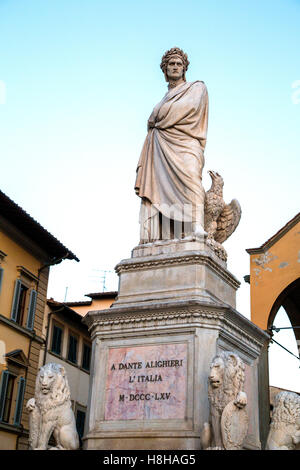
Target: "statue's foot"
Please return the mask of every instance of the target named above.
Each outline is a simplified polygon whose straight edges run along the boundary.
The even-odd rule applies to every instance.
[[[196,238],[200,238],[203,239],[207,234],[201,224],[197,223],[193,223],[192,226],[192,235],[196,237]]]
[[[191,232],[185,233],[183,235],[183,240],[190,241],[195,241],[200,239],[202,241],[207,235],[201,224],[193,223]]]

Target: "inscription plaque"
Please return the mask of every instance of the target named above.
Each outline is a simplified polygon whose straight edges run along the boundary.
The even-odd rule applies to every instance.
[[[186,402],[187,372],[187,346],[184,342],[171,344],[115,348],[111,348],[108,353],[107,376],[105,390],[105,420],[134,420],[157,419],[181,419],[185,418]]]

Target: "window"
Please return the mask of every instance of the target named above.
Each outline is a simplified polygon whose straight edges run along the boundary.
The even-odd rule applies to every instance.
[[[18,385],[18,389],[16,402],[14,418],[14,425],[20,425],[21,421],[23,405],[25,389],[25,379],[22,377],[20,377]]]
[[[1,420],[6,423],[9,423],[12,402],[13,392],[14,388],[15,376],[4,370],[3,375],[2,389],[1,391],[2,407]]]
[[[0,266],[0,292],[1,292],[2,283],[4,270],[3,267]],[[1,264],[7,255],[2,251],[0,249],[0,264],[1,266]]]
[[[58,355],[61,355],[61,350],[63,333],[63,329],[57,325],[55,324],[53,324],[52,336],[51,351]]]
[[[30,364],[22,350],[15,350],[6,354],[5,357],[7,362],[8,370],[3,370],[0,376],[0,421],[16,426],[20,426],[21,422],[26,381],[23,376],[25,372],[24,369]],[[20,372],[16,371],[20,368]]]
[[[68,354],[67,359],[71,362],[75,364],[77,363],[77,347],[78,341],[77,337],[72,334],[70,334],[69,337],[69,343]]]
[[[14,294],[11,313],[11,319],[21,326],[25,323],[24,322],[26,303],[28,306],[26,327],[33,330],[34,324],[35,312],[36,308],[37,292],[35,289],[30,289],[29,301],[27,303],[27,294],[30,288],[19,279],[17,279],[15,285]]]
[[[12,318],[17,324],[22,325],[23,323],[24,312],[25,308],[26,296],[28,289],[25,285],[21,283],[18,279],[15,288],[15,290],[13,306],[13,314]]]
[[[27,318],[26,327],[30,329],[33,329],[34,325],[35,312],[36,308],[37,296],[37,290],[36,292],[33,288],[30,293],[30,296],[28,310]]]
[[[82,368],[89,372],[90,369],[91,349],[92,348],[88,345],[84,343],[83,345],[82,362]]]

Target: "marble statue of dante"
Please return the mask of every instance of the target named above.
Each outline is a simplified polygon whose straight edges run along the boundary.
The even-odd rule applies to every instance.
[[[185,76],[189,63],[187,55],[180,49],[176,47],[167,51],[162,57],[161,68],[168,83],[168,91],[163,98],[154,108],[148,120],[148,133],[141,154],[137,169],[135,188],[137,195],[142,198],[140,217],[141,228],[140,243],[146,243],[163,238],[160,219],[162,217],[183,223],[190,228],[190,235],[203,234],[204,220],[204,203],[205,193],[202,183],[202,172],[204,164],[204,152],[206,141],[208,114],[208,96],[206,86],[202,81],[186,82]],[[181,234],[187,236],[186,229]]]

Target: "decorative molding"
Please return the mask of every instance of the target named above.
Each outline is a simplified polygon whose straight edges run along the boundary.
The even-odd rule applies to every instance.
[[[236,289],[240,286],[240,282],[230,273],[212,258],[204,252],[198,251],[190,251],[183,254],[159,255],[150,257],[136,258],[121,261],[115,268],[117,274],[134,271],[146,270],[154,268],[167,267],[175,265],[187,265],[196,264],[208,266],[233,287]]]
[[[16,349],[5,354],[4,357],[7,361],[7,362],[11,362],[14,366],[27,369],[29,365],[29,361],[22,349]]]
[[[32,273],[26,268],[23,266],[17,266],[17,269],[19,273],[19,277],[24,276],[30,279],[30,281],[38,282],[39,278]]]
[[[157,328],[164,327],[176,328],[185,326],[188,327],[201,327],[208,322],[211,327],[221,329],[223,326],[224,334],[221,336],[228,335],[240,343],[251,349],[254,356],[259,351],[265,342],[269,339],[269,335],[257,327],[245,317],[228,307],[206,306],[199,304],[199,306],[194,306],[188,305],[184,307],[180,306],[166,306],[158,308],[152,308],[151,312],[148,307],[147,311],[140,309],[128,308],[117,308],[99,311],[88,314],[84,321],[88,326],[92,336],[113,331],[117,333],[118,331],[123,334],[132,332],[134,327],[136,333],[152,327]]]

